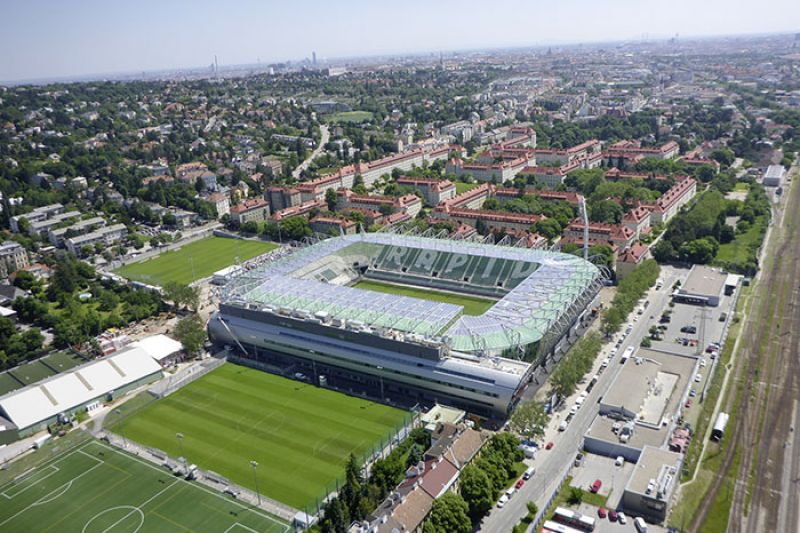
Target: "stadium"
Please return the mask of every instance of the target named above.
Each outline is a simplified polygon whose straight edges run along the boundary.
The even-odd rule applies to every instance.
[[[308,374],[316,384],[397,403],[431,405],[438,402],[460,407],[485,418],[503,419],[524,390],[535,368],[558,350],[559,345],[596,296],[604,277],[596,265],[573,255],[470,240],[460,240],[391,232],[378,232],[336,237],[267,254],[237,275],[223,289],[219,311],[209,321],[209,334],[215,342],[231,347],[244,362],[271,371],[290,372],[303,379]],[[460,297],[486,300],[487,305],[481,314],[469,314],[458,302]],[[397,294],[360,289],[377,283],[398,286]]]

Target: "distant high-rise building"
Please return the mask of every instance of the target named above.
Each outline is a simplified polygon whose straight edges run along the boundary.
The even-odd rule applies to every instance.
[[[313,65],[317,65],[317,60],[316,53],[314,50],[312,53],[312,63]]]

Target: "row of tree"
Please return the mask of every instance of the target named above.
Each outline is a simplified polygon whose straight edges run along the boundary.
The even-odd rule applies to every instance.
[[[568,397],[575,392],[578,382],[590,371],[602,346],[602,339],[599,334],[592,332],[580,338],[559,363],[549,378],[550,384],[554,393],[561,399]],[[530,431],[543,432],[537,428],[532,427]]]
[[[627,317],[633,310],[639,300],[656,282],[660,274],[660,267],[654,259],[649,259],[644,261],[630,272],[627,276],[620,281],[614,298],[611,305],[603,314],[601,328],[605,335],[609,336],[618,331]]]

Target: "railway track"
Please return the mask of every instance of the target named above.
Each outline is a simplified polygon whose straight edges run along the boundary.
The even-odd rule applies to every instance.
[[[766,517],[776,531],[779,499],[772,496],[772,480],[780,479],[783,468],[783,443],[791,425],[798,367],[796,348],[800,334],[800,303],[797,288],[800,283],[800,240],[796,239],[798,223],[797,207],[800,202],[800,190],[792,186],[790,199],[784,211],[785,219],[775,218],[776,255],[769,268],[765,271],[753,297],[751,318],[742,330],[744,343],[740,348],[741,363],[735,366],[732,386],[736,388],[744,377],[743,389],[738,396],[733,389],[723,409],[729,411],[739,402],[736,419],[728,435],[722,464],[689,529],[694,532],[701,531],[715,500],[723,487],[739,450],[741,457],[732,494],[725,496],[732,498],[729,531],[761,531],[760,517]],[[754,469],[755,476],[750,507],[757,512],[748,513],[746,508],[749,473]],[[783,299],[780,292],[784,287],[791,292]],[[767,513],[760,512],[765,505]]]

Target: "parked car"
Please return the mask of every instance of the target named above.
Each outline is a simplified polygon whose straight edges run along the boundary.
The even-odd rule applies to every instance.
[[[701,374],[697,373],[694,379],[694,381],[699,383],[700,382],[702,381],[702,377]]]
[[[687,399],[686,403],[685,404],[685,408],[687,409],[691,408],[693,403],[692,399]]]
[[[504,493],[500,498],[497,503],[497,507],[499,508],[503,508],[504,506],[509,500],[508,496]]]
[[[620,467],[618,466],[623,466],[625,462],[625,460],[623,456],[617,456],[616,460],[615,461],[615,466]]]
[[[721,322],[725,322],[727,318],[727,313],[723,312],[724,313],[721,313],[718,320]]]
[[[520,489],[525,483],[525,480],[522,478],[518,480],[515,485],[516,489]]]
[[[545,449],[548,450],[549,450],[553,448],[554,444],[552,441],[550,441],[546,444]]]
[[[696,389],[691,389],[689,395],[691,398],[695,397],[697,393]]]
[[[576,467],[580,467],[581,466],[583,462],[584,456],[583,454],[579,452],[576,456],[574,463],[575,468]]]
[[[703,357],[701,360],[700,358],[700,367],[703,368],[707,365],[706,361]]]
[[[617,514],[618,522],[624,526],[627,522],[627,518],[623,511],[618,511]]]
[[[529,467],[525,472],[523,475],[523,479],[526,480],[530,479],[534,474],[535,472],[535,468],[533,467]]]
[[[596,479],[592,484],[590,488],[590,492],[594,493],[598,493],[599,491],[602,486],[602,481],[598,479]]]
[[[602,507],[598,508],[598,515],[600,519],[606,518],[607,514],[606,509]]]
[[[618,519],[618,514],[617,512],[612,510],[608,512],[608,519],[612,522],[616,522]]]

